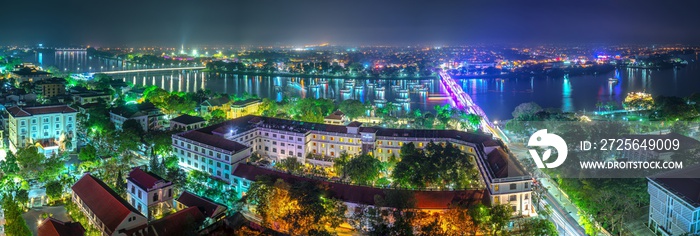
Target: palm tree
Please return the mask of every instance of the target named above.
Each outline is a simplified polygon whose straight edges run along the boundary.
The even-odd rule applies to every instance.
[[[600,101],[598,101],[595,105],[599,112],[604,106],[603,103]]]

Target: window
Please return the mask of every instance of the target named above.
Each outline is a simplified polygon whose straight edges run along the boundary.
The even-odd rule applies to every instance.
[[[317,136],[315,135],[311,136],[315,139]]]
[[[285,150],[281,149],[283,150],[280,150],[280,154],[285,154]]]
[[[156,192],[153,196],[153,202],[159,201],[158,200],[158,195]]]
[[[302,155],[301,151],[300,153],[299,151],[297,154],[298,157],[301,157]]]
[[[330,137],[330,141],[334,141],[334,137]]]
[[[344,140],[344,138],[339,138],[339,142],[343,142]]]
[[[529,188],[529,183],[527,182],[524,183],[524,187],[525,189]]]
[[[334,152],[333,151],[329,154],[332,156],[335,156]]]
[[[280,138],[283,139],[286,137],[284,135],[280,135]]]
[[[388,145],[393,145],[393,143],[394,142],[390,141],[389,140]]]
[[[135,192],[134,186],[132,184],[131,189],[131,193],[134,194]]]
[[[419,147],[423,147],[423,143],[421,143],[423,142],[419,143],[418,147],[419,145]]]
[[[516,184],[510,184],[510,190],[514,190],[518,187],[517,186]]]
[[[168,197],[172,197],[172,189],[168,189]]]
[[[400,146],[403,146],[403,142],[398,142],[399,147]]]
[[[264,150],[267,151],[269,151],[269,147],[265,146]]]
[[[326,136],[322,136],[321,139],[324,140],[326,139]]]
[[[330,148],[334,148],[334,145],[330,145]]]
[[[273,138],[277,138],[277,135],[275,134],[272,135]]]
[[[276,147],[275,149],[274,147],[272,150],[273,153],[276,153],[277,151]]]
[[[138,190],[138,198],[141,198],[141,192],[142,191]]]
[[[382,145],[383,142],[382,141],[378,141],[378,145]]]
[[[303,140],[301,138],[297,138],[297,141],[301,142]]]
[[[392,153],[392,150],[390,149],[389,148],[387,152],[390,154]]]
[[[219,162],[216,163],[216,164],[219,169],[221,167],[221,163]]]
[[[510,195],[509,197],[509,201],[516,201],[517,199],[517,195]]]
[[[494,191],[497,192],[499,191],[499,185],[497,184],[495,185],[494,186]]]

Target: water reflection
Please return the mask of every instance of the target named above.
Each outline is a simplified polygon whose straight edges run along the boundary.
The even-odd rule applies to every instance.
[[[199,71],[161,71],[157,72],[115,74],[111,75],[116,79],[142,86],[154,85],[170,91],[195,92],[200,89],[207,89],[217,93],[256,94],[279,101],[291,97],[331,98],[340,101],[350,99],[354,99],[382,106],[389,102],[394,103],[399,110],[408,111],[415,109],[431,110],[435,105],[439,105],[445,102],[440,100],[432,101],[428,98],[430,94],[441,94],[438,80],[382,80],[311,78],[272,76],[256,76],[207,73]]]

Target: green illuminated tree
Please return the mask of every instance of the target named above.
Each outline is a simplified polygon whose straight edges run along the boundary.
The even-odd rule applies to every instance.
[[[354,183],[362,185],[372,185],[379,176],[382,167],[381,165],[381,161],[369,155],[361,155],[351,158],[345,167],[343,172],[349,176],[350,180]]]

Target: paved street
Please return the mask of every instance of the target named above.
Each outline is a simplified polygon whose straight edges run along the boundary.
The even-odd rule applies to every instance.
[[[37,227],[39,223],[43,220],[41,216],[44,213],[48,213],[52,217],[59,220],[66,222],[67,221],[71,221],[70,217],[67,214],[66,210],[64,206],[54,206],[50,207],[39,207],[30,209],[29,211],[23,214],[23,218],[24,218],[29,228],[33,233],[35,235],[37,235]]]

